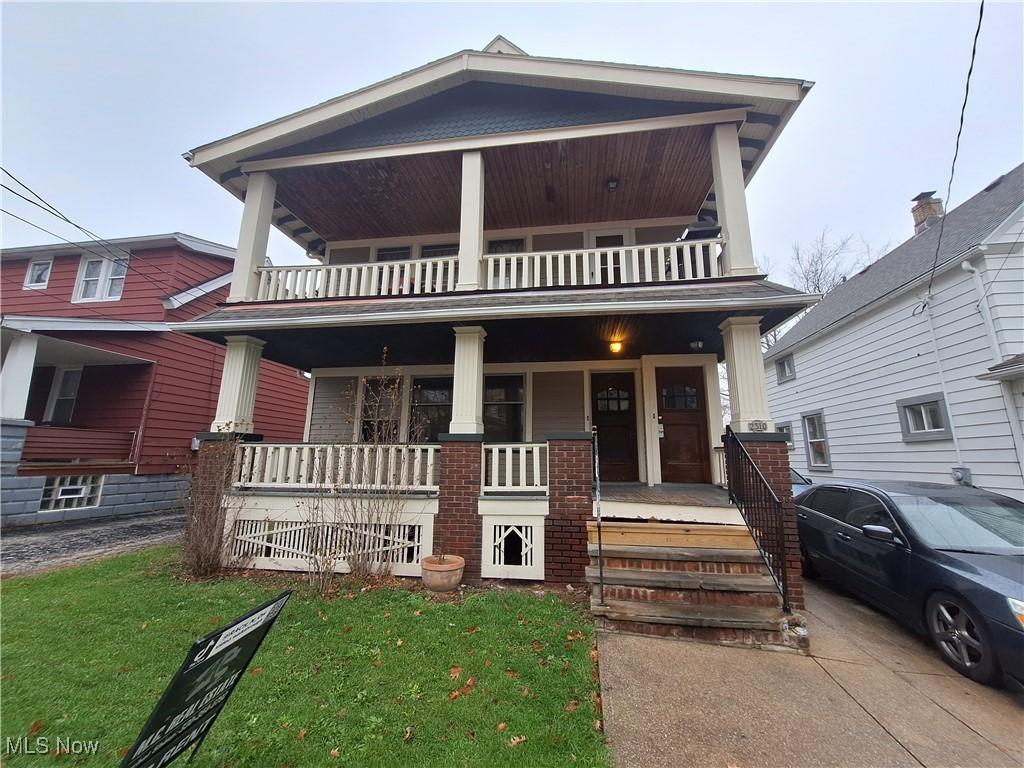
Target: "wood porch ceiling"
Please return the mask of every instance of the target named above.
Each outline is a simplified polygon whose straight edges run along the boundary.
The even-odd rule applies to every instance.
[[[709,146],[711,126],[698,126],[543,143],[516,145],[485,150],[485,228],[504,229],[677,216],[696,215],[713,182]],[[460,213],[461,160],[458,152],[428,154],[279,170],[271,172],[277,181],[277,200],[325,241],[350,240],[458,232]],[[606,181],[612,177],[619,181],[616,191],[607,191]]]

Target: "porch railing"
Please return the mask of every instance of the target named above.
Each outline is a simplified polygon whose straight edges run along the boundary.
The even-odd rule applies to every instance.
[[[510,443],[506,444],[483,444],[482,479],[482,493],[487,494],[548,494],[548,470],[547,463],[548,451],[546,443]]]
[[[727,425],[724,443],[727,469],[728,489],[731,501],[736,504],[783,598],[783,609],[788,613],[790,609],[784,533],[783,505],[735,433]]]
[[[639,246],[622,246],[554,252],[485,255],[483,263],[483,287],[491,290],[548,287],[605,286],[633,284],[647,284],[717,277],[721,276],[719,261],[723,239],[714,239]]]
[[[277,444],[252,443],[239,445],[235,466],[234,485],[239,488],[324,489],[366,491],[393,489],[404,491],[435,492],[439,489],[438,455],[441,446],[400,444],[390,445],[355,444]]]
[[[259,268],[256,301],[354,297],[370,297],[448,293],[455,291],[458,259],[455,255],[443,257],[349,265],[267,267]]]

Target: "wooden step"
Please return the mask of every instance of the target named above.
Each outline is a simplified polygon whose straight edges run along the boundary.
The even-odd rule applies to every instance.
[[[719,562],[731,562],[764,565],[764,561],[760,553],[755,549],[718,549],[687,547],[668,547],[621,545],[604,542],[600,550],[605,558],[639,559],[656,560]],[[588,552],[592,558],[598,557],[599,551],[597,543],[589,543]]]
[[[591,610],[594,615],[617,621],[668,624],[681,626],[778,631],[782,620],[781,610],[771,607],[699,605],[636,601],[607,600],[605,606],[598,605],[597,598],[591,597]]]
[[[756,545],[749,531],[744,525],[684,524],[640,522],[633,523],[609,522],[602,524],[602,544],[612,546],[628,546],[746,550],[756,550]],[[597,522],[588,522],[589,543],[597,543]]]
[[[777,587],[771,576],[764,574],[723,574],[683,571],[660,571],[637,569],[604,568],[604,584],[687,590],[755,592],[777,593]],[[598,583],[600,569],[596,566],[586,567],[586,580],[592,584]]]

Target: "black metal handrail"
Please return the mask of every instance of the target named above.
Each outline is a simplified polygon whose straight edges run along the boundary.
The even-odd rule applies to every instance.
[[[786,563],[783,504],[733,430],[727,426],[724,441],[728,491],[730,499],[738,508],[774,581],[782,594],[784,612],[790,613],[789,590]]]

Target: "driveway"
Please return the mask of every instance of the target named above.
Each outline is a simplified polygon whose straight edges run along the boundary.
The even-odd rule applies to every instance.
[[[0,538],[0,573],[5,576],[26,574],[79,563],[89,560],[130,551],[155,544],[175,541],[183,534],[184,514],[180,512],[161,512],[120,518],[101,518],[94,521],[49,524],[4,530]]]
[[[810,768],[814,766],[970,766],[974,768],[1024,765],[1024,707],[1021,699],[1005,691],[978,685],[948,668],[926,642],[878,612],[816,581],[805,586],[812,656],[604,633],[599,633],[600,671],[606,730],[617,766],[714,766],[718,768]]]

